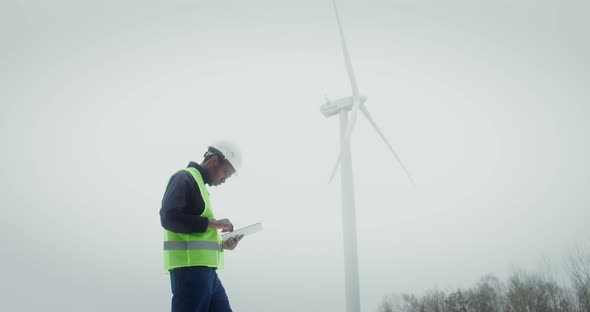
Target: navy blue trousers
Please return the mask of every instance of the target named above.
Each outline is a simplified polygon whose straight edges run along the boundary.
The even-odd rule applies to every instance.
[[[171,287],[173,296],[172,299],[172,312],[230,312],[232,311],[224,288],[214,268],[198,266],[177,268],[170,270]]]

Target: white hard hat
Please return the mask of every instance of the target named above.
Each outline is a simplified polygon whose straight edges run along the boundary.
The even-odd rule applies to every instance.
[[[230,163],[236,172],[241,168],[242,162],[242,156],[240,150],[237,145],[227,141],[219,141],[209,147],[216,150],[221,153],[224,158]]]

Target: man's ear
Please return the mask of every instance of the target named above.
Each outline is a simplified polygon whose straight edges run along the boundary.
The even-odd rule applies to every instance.
[[[213,156],[212,159],[214,161],[213,164],[216,168],[217,167],[219,166],[223,163],[220,155],[217,154]]]

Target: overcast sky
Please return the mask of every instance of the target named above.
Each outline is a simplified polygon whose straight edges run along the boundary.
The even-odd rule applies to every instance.
[[[158,213],[167,178],[191,160],[199,161],[208,144],[220,139],[231,139],[243,148],[244,167],[239,176],[210,191],[216,216],[229,218],[238,228],[262,220],[265,231],[243,240],[235,251],[226,253],[226,269],[219,272],[235,311],[344,311],[342,234],[339,177],[330,185],[327,180],[338,153],[338,119],[327,119],[318,111],[326,95],[334,100],[351,94],[330,1],[25,1],[3,0],[0,9],[0,83],[1,188],[3,245],[0,311],[167,311],[171,298],[169,280],[162,268],[162,233]],[[366,120],[360,115],[352,140],[357,215],[362,311],[375,311],[385,293],[471,287],[484,273],[505,277],[516,267],[536,271],[547,257],[559,268],[571,246],[590,239],[590,166],[589,113],[590,53],[588,1],[339,1],[339,8],[361,94],[368,95],[367,105],[418,184],[412,188],[398,164]]]

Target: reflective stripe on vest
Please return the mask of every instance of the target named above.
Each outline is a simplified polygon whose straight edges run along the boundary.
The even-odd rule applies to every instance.
[[[222,250],[222,246],[218,242],[206,241],[164,241],[164,250],[215,250],[219,251]]]
[[[221,237],[217,229],[209,228],[205,232],[199,233],[180,233],[169,231],[164,229],[164,267],[167,273],[171,269],[179,267],[196,266],[206,266],[221,269],[224,265],[222,242]],[[215,219],[210,203],[209,194],[207,190],[203,179],[199,171],[195,168],[190,167],[182,170],[188,171],[192,175],[196,182],[199,191],[205,205],[203,213],[199,216],[211,219]]]

